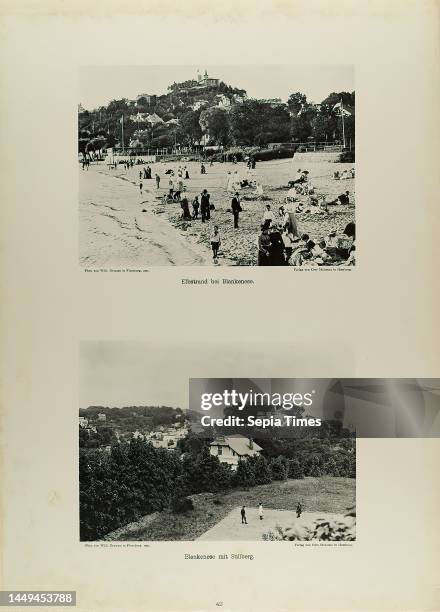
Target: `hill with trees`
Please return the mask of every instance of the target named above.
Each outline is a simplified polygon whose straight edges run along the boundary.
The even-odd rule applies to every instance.
[[[342,141],[340,108],[336,106],[342,100],[344,108],[345,136],[354,142],[355,92],[332,92],[318,104],[310,102],[302,92],[293,92],[284,104],[279,100],[261,100],[248,98],[245,90],[232,87],[221,81],[215,84],[201,87],[194,79],[185,82],[169,85],[167,94],[138,96],[136,100],[121,99],[92,110],[84,110],[80,104],[78,115],[78,148],[80,153],[113,147],[121,147],[122,126],[121,122],[123,117],[124,146],[136,151],[161,148],[194,147],[202,145],[229,146],[255,146],[264,147],[271,143],[286,143],[305,142],[310,139],[322,142]]]

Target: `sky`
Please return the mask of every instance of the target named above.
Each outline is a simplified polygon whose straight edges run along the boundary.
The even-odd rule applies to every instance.
[[[167,405],[172,407],[189,408],[189,378],[249,378],[291,377],[293,372],[299,372],[309,347],[300,346],[294,351],[290,343],[221,343],[211,344],[207,342],[199,343],[172,344],[162,343],[152,345],[144,341],[83,341],[80,346],[80,407],[84,408],[93,405],[116,407],[139,405]],[[313,359],[318,371],[329,358],[324,348],[316,353],[313,349]]]
[[[185,356],[176,346],[171,349],[166,345],[150,347],[146,343],[130,342],[85,342],[81,343],[80,364],[80,407],[84,408],[90,405],[114,406],[147,405],[165,405],[184,408],[188,407],[188,372],[183,373],[183,369],[178,367],[179,360],[184,359],[188,361],[189,357]]]
[[[196,78],[198,68],[203,75],[206,68],[210,77],[222,79],[226,84],[246,90],[249,97],[260,98],[281,98],[284,102],[291,93],[299,91],[305,94],[310,102],[320,103],[330,92],[355,91],[354,67],[350,65],[329,66],[321,65],[256,65],[240,66],[236,65],[222,66],[122,66],[112,67],[98,66],[80,68],[80,101],[85,109],[91,110],[108,104],[111,100],[124,98],[133,99],[141,93],[160,95],[166,93],[170,84]]]

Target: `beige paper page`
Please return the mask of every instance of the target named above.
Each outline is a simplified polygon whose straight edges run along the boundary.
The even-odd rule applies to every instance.
[[[285,542],[224,543],[206,542],[154,542],[138,548],[89,548],[79,541],[78,476],[78,419],[81,341],[137,341],[154,350],[187,351],[189,357],[169,372],[170,383],[194,377],[435,377],[439,375],[438,280],[439,39],[438,2],[135,2],[1,2],[0,32],[1,274],[2,299],[1,506],[1,589],[76,590],[78,610],[182,611],[205,610],[439,610],[438,578],[439,448],[438,439],[359,440],[357,444],[357,540],[351,547],[293,548]],[[357,99],[356,136],[356,188],[357,266],[348,272],[289,274],[283,268],[145,266],[145,273],[86,273],[79,264],[77,126],[81,66],[196,65],[353,64]],[[184,553],[252,553],[254,561],[188,561]],[[182,278],[253,279],[253,285],[182,286]]]

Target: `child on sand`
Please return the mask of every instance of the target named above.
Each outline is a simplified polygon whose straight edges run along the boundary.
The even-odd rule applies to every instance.
[[[263,507],[261,502],[260,501],[258,508],[258,512],[260,520],[263,520]]]
[[[218,252],[221,242],[221,240],[220,235],[218,230],[218,226],[214,226],[214,230],[212,233],[210,238],[213,255],[214,262],[217,263]]]

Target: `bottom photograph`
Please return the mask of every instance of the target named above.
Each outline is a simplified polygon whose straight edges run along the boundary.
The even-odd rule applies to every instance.
[[[286,392],[286,385],[269,378],[238,379],[236,354],[214,348],[209,362],[209,349],[169,347],[155,348],[141,342],[82,342],[80,350],[79,474],[80,541],[298,541],[305,540],[354,541],[356,526],[356,433],[344,417],[343,401],[333,397],[322,414],[322,400],[318,412],[313,400],[315,390],[306,384]],[[241,370],[252,371],[254,359],[258,360],[258,351],[242,367],[247,356],[240,357]],[[259,362],[258,377],[264,366]]]

